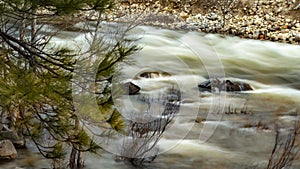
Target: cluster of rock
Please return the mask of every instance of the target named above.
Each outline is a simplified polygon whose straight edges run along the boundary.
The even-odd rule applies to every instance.
[[[9,128],[6,122],[7,122],[6,118],[1,115],[0,124],[0,160],[11,160],[16,159],[18,155],[17,154],[16,148],[23,148],[25,145],[25,140],[19,137],[17,133]]]
[[[249,91],[254,90],[252,86],[250,84],[242,82],[236,81],[232,82],[234,81],[228,80],[210,79],[208,80],[203,82],[197,85],[200,91],[219,92],[221,91],[232,92]]]
[[[219,7],[207,8],[197,0],[125,0],[121,0],[117,6],[118,8],[111,11],[105,16],[108,21],[130,22],[134,21],[144,25],[148,25],[157,26],[170,29],[184,29],[205,32],[228,34],[239,36],[245,38],[270,40],[280,42],[295,44],[299,44],[300,40],[300,6],[296,0],[292,0],[288,1],[284,0],[257,0],[253,1],[249,0],[241,0],[240,4],[234,8],[230,9],[225,14],[221,12]]]
[[[241,81],[232,81],[228,79],[220,79],[222,80],[215,78],[217,79],[209,79],[205,81],[198,84],[198,87],[199,91],[203,92],[207,91],[208,92],[219,92],[223,91],[228,92],[235,92],[250,91],[255,89],[249,84]],[[140,89],[142,88],[132,82],[127,82],[123,84],[123,86],[124,94],[129,95],[134,95],[139,94]],[[143,72],[136,78],[135,79],[145,78],[154,79],[160,77],[163,75],[166,77],[171,75],[165,72],[161,73],[162,72]],[[176,96],[180,96],[180,94],[176,93],[175,94]]]

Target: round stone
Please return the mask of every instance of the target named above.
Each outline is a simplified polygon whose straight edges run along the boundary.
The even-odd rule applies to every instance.
[[[296,42],[300,42],[300,34],[296,34],[295,36],[295,40]]]

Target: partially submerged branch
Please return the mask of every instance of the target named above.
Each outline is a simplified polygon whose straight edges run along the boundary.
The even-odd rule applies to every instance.
[[[278,169],[287,168],[292,166],[294,161],[299,154],[300,147],[299,146],[300,127],[299,116],[296,116],[296,118],[294,122],[292,127],[288,129],[282,129],[277,125],[276,124],[275,131],[276,129],[276,134],[274,146],[267,166],[267,169]],[[283,130],[287,130],[288,131],[283,131]]]
[[[158,151],[156,147],[157,144],[166,130],[168,125],[170,124],[178,111],[179,112],[180,102],[180,92],[168,93],[171,94],[177,93],[176,99],[174,94],[172,97],[168,97],[161,103],[164,103],[164,111],[157,116],[152,115],[158,112],[151,112],[149,107],[148,112],[144,114],[139,115],[135,113],[129,122],[129,127],[128,138],[124,140],[121,150],[121,156],[118,157],[119,160],[128,161],[134,165],[141,165],[146,162],[152,162],[156,158]],[[151,108],[154,100],[149,97],[148,103]]]

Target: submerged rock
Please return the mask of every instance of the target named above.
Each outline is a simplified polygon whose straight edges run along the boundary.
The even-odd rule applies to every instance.
[[[225,91],[229,92],[242,91],[246,91],[253,90],[253,88],[250,84],[242,82],[233,82],[229,80],[224,80],[222,81],[218,79],[214,79],[216,80],[208,80],[199,84],[198,87],[200,91],[210,91],[208,92],[215,91]]]
[[[159,77],[159,72],[145,72],[139,75],[139,76],[143,78],[155,78]]]
[[[138,77],[140,77],[136,79],[143,78],[152,78],[150,79],[155,78],[162,77],[171,76],[169,73],[165,72],[145,72],[141,73]]]
[[[0,141],[0,160],[12,160],[17,158],[17,152],[15,148],[10,140],[4,140]]]

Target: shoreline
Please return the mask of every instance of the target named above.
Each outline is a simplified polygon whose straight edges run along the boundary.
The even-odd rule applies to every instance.
[[[244,3],[233,10],[235,12],[229,17],[223,15],[216,9],[205,10],[196,4],[197,0],[184,1],[168,0],[168,4],[161,4],[165,1],[153,0],[144,1],[140,0],[121,0],[116,6],[119,8],[108,11],[104,17],[106,21],[123,22],[127,23],[134,22],[139,25],[160,27],[165,29],[195,31],[207,33],[214,33],[223,35],[236,36],[246,39],[254,39],[300,45],[300,1],[292,0],[290,2],[286,2],[283,0],[265,0],[253,1],[253,3],[249,3],[250,0],[240,0]],[[90,16],[91,20],[96,19],[96,16]]]

